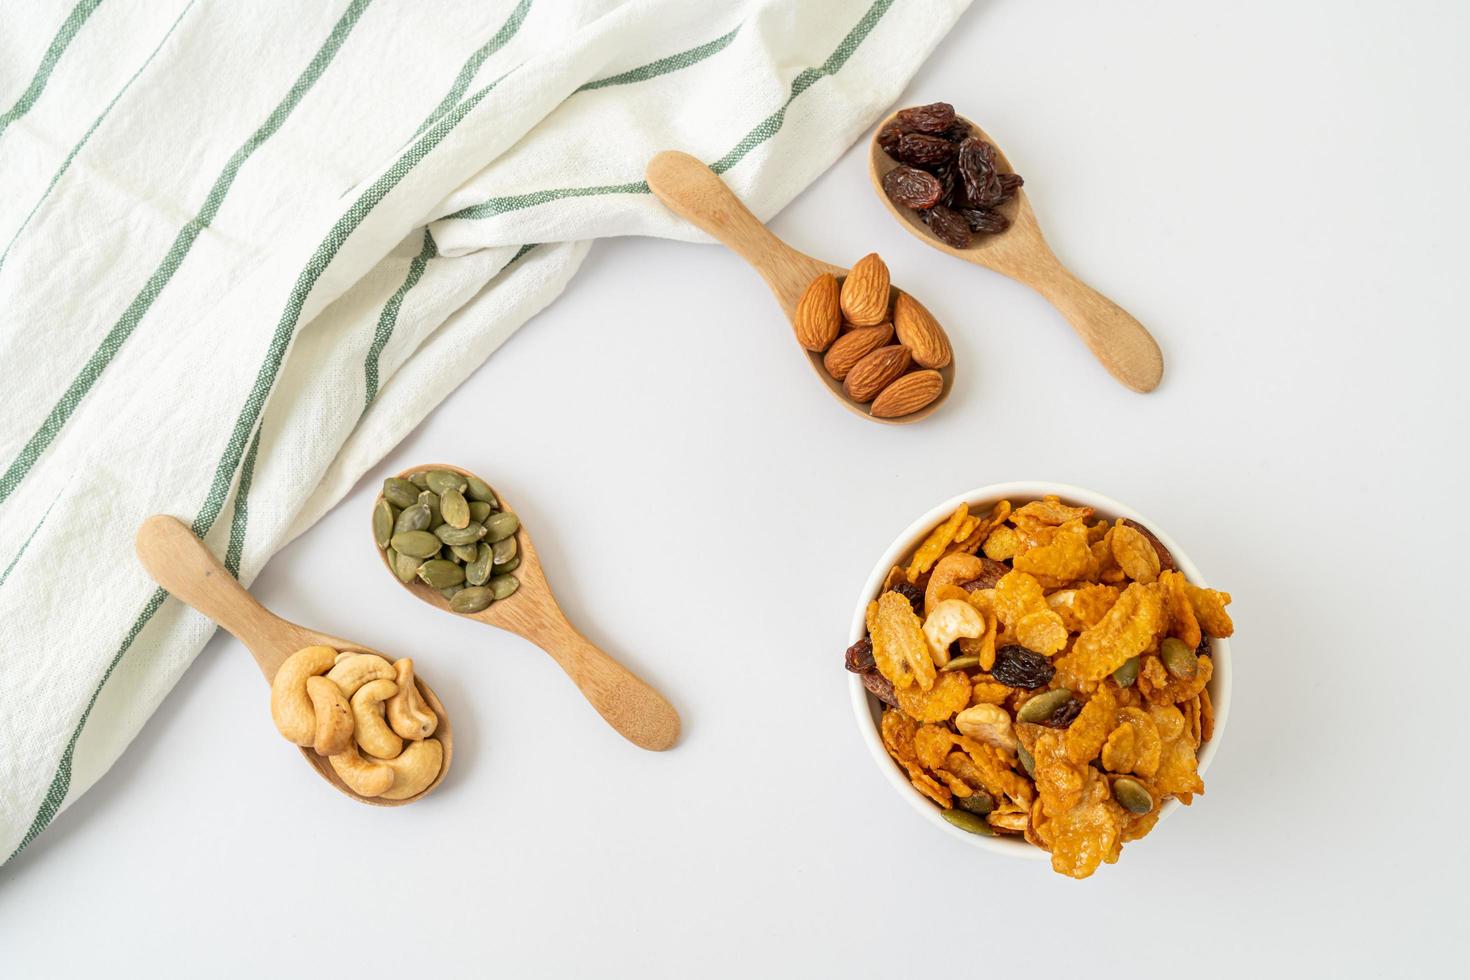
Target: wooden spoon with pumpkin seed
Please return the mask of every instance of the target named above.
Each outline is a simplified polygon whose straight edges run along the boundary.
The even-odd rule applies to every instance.
[[[681,722],[675,709],[655,690],[584,637],[567,619],[551,591],[530,536],[495,490],[471,472],[444,463],[412,468],[388,480],[373,509],[373,540],[386,567],[410,594],[438,609],[453,612],[519,635],[549,654],[608,723],[631,742],[644,749],[662,751],[676,744]],[[413,503],[406,482],[418,491]],[[409,510],[422,506],[428,513]]]

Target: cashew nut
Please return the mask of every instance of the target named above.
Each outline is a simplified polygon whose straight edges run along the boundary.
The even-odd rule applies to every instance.
[[[984,636],[986,629],[984,618],[969,602],[957,599],[947,599],[938,603],[927,617],[923,625],[923,631],[935,666],[943,666],[950,661],[949,646],[960,637],[975,639]]]
[[[356,794],[363,797],[376,797],[382,795],[395,783],[394,770],[385,762],[362,757],[359,753],[355,742],[349,740],[346,750],[330,757],[329,761],[339,777]]]
[[[403,740],[389,729],[384,720],[383,702],[397,693],[397,685],[393,681],[378,679],[364,684],[351,698],[351,708],[357,742],[368,755],[383,759],[392,759],[399,755],[403,748]]]
[[[373,760],[390,768],[395,776],[391,788],[379,794],[383,799],[402,800],[418,795],[436,779],[442,766],[443,748],[439,740],[431,739],[413,742],[396,758],[391,760]]]
[[[359,653],[338,662],[328,673],[327,677],[336,683],[346,698],[352,698],[359,688],[370,681],[378,679],[394,680],[395,674],[392,665],[385,659],[377,655]]]
[[[1010,716],[1004,708],[993,704],[978,704],[959,712],[954,719],[955,726],[963,734],[994,746],[1011,751],[1016,749],[1018,741],[1014,733]]]
[[[411,658],[403,658],[395,662],[397,693],[388,700],[386,707],[387,718],[394,732],[405,739],[420,740],[430,737],[436,729],[438,717],[427,705],[418,691],[413,672],[413,662]]]
[[[315,712],[314,748],[319,755],[330,756],[343,752],[351,741],[354,725],[352,711],[337,685],[325,677],[315,676],[306,679],[305,686]]]
[[[973,555],[962,552],[957,552],[941,558],[932,570],[925,592],[925,612],[927,616],[942,599],[936,594],[943,586],[958,586],[962,583],[977,579],[983,574],[985,566],[981,559]]]
[[[306,690],[307,678],[325,673],[331,668],[338,651],[326,646],[312,646],[299,650],[286,659],[272,679],[271,712],[274,723],[284,737],[296,744],[305,746],[314,744],[316,730],[316,712]]]

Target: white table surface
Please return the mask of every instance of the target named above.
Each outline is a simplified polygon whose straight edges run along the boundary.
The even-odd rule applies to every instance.
[[[922,248],[871,197],[859,146],[772,223],[798,247],[841,263],[876,249],[949,328],[963,372],[945,410],[916,428],[877,427],[839,410],[813,382],[759,280],[725,250],[625,239],[599,244],[566,294],[507,344],[318,525],[272,561],[254,591],[284,616],[416,657],[454,714],[453,773],[431,800],[391,812],[352,804],[319,783],[270,729],[265,686],[239,643],[218,635],[112,772],[0,874],[0,976],[333,976],[374,962],[417,976],[861,976],[1420,975],[1452,971],[1466,955],[1466,654],[1463,637],[1466,316],[1456,289],[1470,268],[1465,4],[977,2],[910,87],[905,103],[951,99],[1004,143],[1060,256],[1156,331],[1169,365],[1162,388],[1143,398],[1112,382],[1050,308],[1022,287]],[[1017,478],[1082,483],[1130,503],[1176,537],[1213,582],[1234,593],[1235,711],[1204,796],[1085,883],[969,849],[926,827],[882,779],[856,733],[840,658],[858,587],[890,538],[934,502],[970,487]],[[518,639],[410,602],[385,577],[366,541],[367,510],[384,473],[441,458],[487,473],[518,505],[573,621],[665,691],[684,716],[684,741],[669,754],[644,754],[609,731],[546,657]]]

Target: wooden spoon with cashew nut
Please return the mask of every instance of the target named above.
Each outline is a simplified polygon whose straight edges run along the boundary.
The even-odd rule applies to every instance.
[[[882,186],[883,177],[900,164],[877,143],[877,134],[896,120],[897,112],[879,123],[870,146],[870,176],[881,202],[907,230],[933,248],[966,261],[992,269],[1034,289],[1058,309],[1107,370],[1124,385],[1138,392],[1151,392],[1161,381],[1164,361],[1157,342],[1135,318],[1067,270],[1048,247],[1023,187],[997,210],[1011,221],[1005,232],[976,236],[970,248],[957,249],[937,239],[923,223],[916,211],[894,204]],[[996,160],[1003,172],[1013,170],[997,143],[972,122],[960,119],[975,136],[995,146]]]
[[[374,546],[394,581],[421,600],[439,609],[509,631],[531,642],[551,656],[603,718],[624,737],[644,750],[661,751],[673,747],[680,733],[680,719],[674,708],[654,689],[584,637],[565,617],[551,590],[527,530],[521,525],[515,533],[519,563],[512,573],[521,583],[514,593],[475,613],[456,613],[441,592],[416,579],[404,584],[392,571],[386,552]],[[442,470],[475,477],[470,471],[444,463],[409,468],[398,475],[404,480],[414,473]],[[501,509],[515,513],[506,500],[495,490]]]
[[[337,650],[376,654],[391,662],[395,659],[358,643],[324,634],[286,621],[268,611],[245,590],[183,522],[169,515],[156,515],[147,519],[136,534],[135,550],[147,573],[169,593],[207,616],[240,640],[252,655],[269,683],[289,656],[305,647],[324,646]],[[433,736],[442,743],[443,757],[438,775],[422,792],[402,800],[363,797],[352,791],[339,777],[328,760],[305,746],[299,750],[320,776],[343,793],[360,802],[377,806],[400,806],[423,798],[441,783],[451,764],[453,743],[450,721],[441,702],[423,679],[415,673],[416,687],[439,720]]]
[[[797,306],[808,286],[819,276],[830,273],[841,283],[849,270],[819,260],[794,249],[765,227],[743,204],[717,174],[696,158],[683,152],[667,151],[655,155],[645,171],[650,190],[671,210],[724,244],[750,264],[764,279],[794,328]],[[893,424],[917,423],[935,411],[947,398],[954,384],[954,365],[952,361],[938,370],[943,382],[939,395],[919,410],[890,419],[871,414],[867,405],[849,399],[841,382],[834,379],[823,366],[823,353],[803,350],[821,383],[850,411],[872,421]]]

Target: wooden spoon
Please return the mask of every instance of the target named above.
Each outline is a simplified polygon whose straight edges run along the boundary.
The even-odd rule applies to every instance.
[[[1145,328],[1127,312],[1077,278],[1061,264],[1046,244],[1023,187],[998,210],[1010,220],[1010,228],[998,234],[977,235],[970,249],[957,249],[938,240],[921,221],[916,211],[895,204],[882,187],[882,177],[901,163],[888,155],[878,143],[875,135],[896,119],[896,113],[879,124],[870,147],[870,175],[880,200],[904,227],[931,247],[966,261],[992,269],[1033,288],[1059,310],[1102,364],[1125,386],[1143,393],[1155,389],[1163,376],[1163,359],[1159,346]],[[1013,170],[998,144],[973,123],[962,119],[976,137],[996,146],[996,161],[1003,172]]]
[[[789,246],[755,218],[718,175],[693,156],[676,150],[658,153],[647,166],[646,179],[653,193],[669,208],[737,253],[763,277],[789,320],[794,322],[796,306],[813,279],[830,272],[841,282],[849,270],[813,258]],[[953,386],[954,362],[939,370],[944,384],[938,396],[924,408],[899,418],[879,418],[870,414],[866,405],[848,399],[841,383],[832,378],[823,365],[821,353],[808,351],[798,345],[809,361],[819,380],[847,409],[871,421],[895,424],[915,423],[933,413],[948,396]]]
[[[551,656],[599,713],[618,732],[639,747],[656,752],[673,747],[681,730],[678,713],[659,693],[589,641],[571,625],[557,603],[544,574],[535,549],[524,525],[515,534],[519,564],[512,572],[521,584],[516,592],[477,613],[456,614],[443,594],[417,579],[405,584],[394,574],[392,579],[419,599],[439,609],[512,632],[539,647]],[[413,473],[442,470],[473,476],[469,471],[447,464],[433,464],[404,470],[399,476],[405,480]],[[513,512],[508,502],[495,490],[501,509]],[[374,547],[392,575],[385,550],[378,549],[374,539]]]
[[[379,655],[392,662],[394,658],[358,643],[310,630],[282,619],[269,612],[236,581],[185,524],[173,516],[155,515],[144,521],[135,538],[135,551],[148,574],[172,595],[212,619],[246,645],[269,683],[286,658],[300,649],[315,645]],[[307,747],[300,747],[301,754],[321,776],[341,792],[364,804],[389,807],[404,805],[422,799],[442,782],[452,760],[453,742],[449,718],[439,699],[416,671],[415,677],[419,692],[439,719],[434,735],[443,745],[443,761],[437,778],[419,794],[399,801],[359,796],[344,784],[328,761]]]

